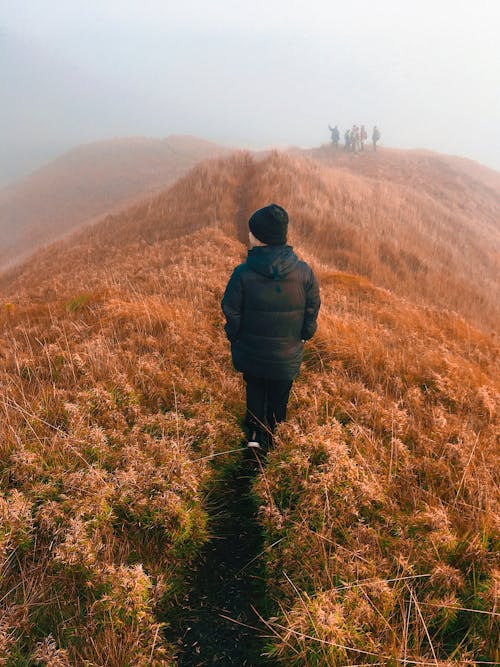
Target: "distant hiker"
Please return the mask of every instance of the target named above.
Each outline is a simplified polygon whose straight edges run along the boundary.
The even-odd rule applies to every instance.
[[[248,430],[248,446],[257,449],[264,447],[270,442],[276,425],[285,420],[288,400],[293,381],[300,369],[304,350],[304,343],[315,334],[320,303],[319,287],[312,270],[305,262],[298,259],[291,246],[287,245],[288,213],[277,204],[271,204],[254,212],[249,221],[249,239],[251,247],[245,262],[235,268],[228,282],[221,304],[226,319],[225,332],[231,344],[232,360],[236,369],[241,372],[246,383],[246,426]]]
[[[348,128],[345,132],[344,137],[344,149],[345,151],[349,151],[350,149],[351,138],[351,134],[349,129]]]
[[[360,150],[364,152],[364,143],[367,139],[367,133],[364,125],[361,125],[360,132]]]
[[[359,131],[357,126],[353,125],[350,135],[351,139],[350,138],[351,149],[353,152],[357,152],[359,145]]]
[[[374,126],[372,135],[373,149],[375,152],[377,148],[377,142],[380,138],[381,136],[380,132],[377,127],[378,126]]]
[[[340,133],[337,125],[333,128],[329,125],[328,124],[329,129],[331,132],[331,141],[337,150],[340,138]]]

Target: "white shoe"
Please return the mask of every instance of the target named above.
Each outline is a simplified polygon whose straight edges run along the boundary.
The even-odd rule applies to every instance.
[[[252,432],[252,437],[248,440],[247,445],[249,448],[256,449],[262,449],[262,447],[261,443],[257,440],[258,433],[255,431]]]

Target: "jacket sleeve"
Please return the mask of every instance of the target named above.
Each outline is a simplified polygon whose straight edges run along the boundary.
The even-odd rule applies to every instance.
[[[317,318],[321,303],[318,282],[311,268],[309,278],[306,284],[306,301],[302,331],[302,339],[305,340],[312,338],[317,328]]]
[[[232,274],[227,285],[221,304],[222,309],[226,319],[225,330],[228,340],[232,342],[237,339],[240,328],[242,315],[243,303],[243,292],[241,280],[238,270],[236,268]]]

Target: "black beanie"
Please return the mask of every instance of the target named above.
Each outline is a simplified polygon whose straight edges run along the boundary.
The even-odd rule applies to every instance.
[[[249,229],[256,238],[263,243],[270,245],[282,245],[286,244],[287,238],[288,215],[285,209],[273,203],[258,210],[253,213],[249,220]]]

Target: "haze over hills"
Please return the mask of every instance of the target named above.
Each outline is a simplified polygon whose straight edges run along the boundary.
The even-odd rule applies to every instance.
[[[457,311],[474,326],[494,331],[499,321],[500,232],[498,223],[499,191],[472,178],[462,169],[449,166],[451,159],[405,151],[367,153],[358,158],[333,152],[326,147],[313,153],[313,160],[276,153],[272,159],[260,156],[258,160],[246,154],[245,169],[235,170],[231,178],[231,191],[225,194],[234,215],[240,218],[266,201],[284,201],[291,216],[291,239],[304,251],[329,267],[359,274],[399,295],[429,306]],[[117,251],[128,241],[148,243],[162,235],[179,234],[206,226],[216,226],[222,214],[218,203],[220,172],[231,172],[230,161],[204,163],[177,182],[172,189],[113,216],[46,252],[41,251],[32,261],[7,274],[0,283],[7,285],[12,274],[14,291],[23,292],[23,286],[32,285],[42,294],[46,283],[40,276],[51,276],[52,281],[73,269],[73,290],[84,278],[79,274],[80,267],[95,282],[100,280],[99,267],[82,265],[78,255],[102,257],[111,246]],[[186,211],[177,210],[178,193],[192,192],[192,203]],[[175,227],[165,228],[164,217],[172,214],[172,206],[175,210]]]
[[[377,175],[276,152],[256,161],[248,152],[202,162],[158,195],[74,233],[0,276],[0,378],[3,389],[0,426],[0,605],[0,645],[7,660],[25,659],[59,665],[176,665],[185,645],[161,625],[180,613],[190,627],[195,610],[185,607],[193,561],[210,538],[208,519],[213,483],[238,462],[244,387],[232,368],[219,303],[231,270],[245,256],[249,213],[273,200],[290,210],[290,242],[312,265],[320,282],[323,302],[317,336],[308,344],[304,366],[293,390],[288,423],[280,428],[275,447],[253,481],[265,545],[255,556],[267,564],[266,594],[273,613],[267,620],[267,653],[282,667],[335,667],[346,664],[422,664],[446,667],[498,661],[498,470],[499,354],[490,332],[498,320],[498,218],[490,185],[476,193],[474,182],[461,172],[447,172],[441,185],[439,164],[412,166],[414,157],[391,152],[355,161]],[[199,645],[198,664],[218,664]],[[401,174],[401,162],[408,161],[409,182]]]
[[[76,147],[21,181],[0,191],[0,267],[18,260],[40,246],[51,242],[85,223],[166,187],[200,160],[230,153],[229,149],[205,140],[187,136],[171,136],[161,140],[138,137],[97,142]]]

